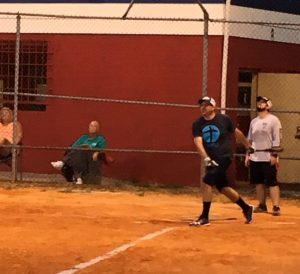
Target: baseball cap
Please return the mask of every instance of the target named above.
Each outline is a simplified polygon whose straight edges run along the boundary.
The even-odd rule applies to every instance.
[[[264,96],[257,96],[256,101],[258,102],[262,100],[266,102],[269,108],[273,107],[272,106],[272,103],[270,99]]]
[[[262,100],[264,100],[266,102],[270,100],[270,99],[264,96],[257,96],[256,101],[258,102]]]
[[[206,102],[210,104],[214,107],[216,106],[216,102],[215,101],[212,97],[205,96],[198,100],[198,103],[201,104],[204,102]]]

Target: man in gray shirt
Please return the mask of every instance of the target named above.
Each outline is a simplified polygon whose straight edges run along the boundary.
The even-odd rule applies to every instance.
[[[280,190],[277,181],[277,171],[279,158],[277,153],[266,152],[264,151],[258,151],[252,154],[246,154],[245,163],[250,169],[250,182],[256,185],[256,192],[259,205],[255,208],[254,212],[258,213],[263,212],[267,212],[266,198],[266,194],[265,190],[266,186],[269,187],[271,200],[272,200],[273,208],[272,214],[279,217],[280,213],[279,201],[280,199]],[[272,106],[271,102],[267,97],[257,96],[257,108],[258,116],[251,121],[248,136],[248,138],[252,146],[256,150],[270,149],[275,147],[279,147],[282,136],[282,127],[279,119],[269,112]]]

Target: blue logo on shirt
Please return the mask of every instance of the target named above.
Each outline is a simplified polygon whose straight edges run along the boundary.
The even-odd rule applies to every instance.
[[[204,142],[208,144],[212,144],[217,142],[220,136],[220,132],[219,128],[214,125],[206,125],[202,130],[202,135]]]

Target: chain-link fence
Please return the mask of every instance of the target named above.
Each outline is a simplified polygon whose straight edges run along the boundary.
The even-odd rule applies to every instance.
[[[297,62],[300,50],[299,32],[300,24],[298,16],[284,16],[270,22],[262,11],[252,14],[248,11],[242,15],[233,6],[224,13],[223,7],[202,6],[200,2],[194,5],[170,5],[156,9],[154,4],[147,6],[147,17],[142,5],[121,5],[119,11],[103,8],[94,16],[12,13],[1,13],[0,54],[0,88],[1,104],[14,110],[14,136],[12,157],[1,164],[1,177],[5,179],[32,181],[64,181],[63,177],[49,163],[62,159],[65,151],[87,128],[90,120],[100,120],[102,127],[101,131],[108,141],[106,152],[115,159],[115,163],[103,168],[103,176],[134,181],[186,185],[198,185],[200,178],[200,160],[195,151],[191,136],[191,124],[199,115],[196,103],[200,96],[207,94],[216,98],[222,109],[234,119],[246,135],[250,121],[255,115],[255,98],[259,95],[270,97],[273,102],[273,113],[279,117],[283,126],[283,138],[279,181],[286,183],[299,182],[300,152],[298,148],[300,119],[299,103],[300,66]],[[248,180],[248,171],[243,164],[243,154],[237,149],[234,177],[239,180]],[[23,139],[21,144],[16,144],[16,126],[18,119],[23,126]],[[171,17],[171,13],[184,15]]]
[[[284,150],[280,155],[280,163],[278,171],[278,181],[285,183],[299,182],[300,175],[299,170],[300,166],[299,135],[300,111],[299,107],[300,99],[299,93],[300,75],[300,67],[296,62],[299,49],[300,18],[296,15],[256,9],[242,9],[233,5],[227,13],[225,20],[211,20],[210,25],[220,25],[225,24],[224,31],[222,82],[221,100],[225,109],[230,116],[235,117],[237,124],[247,135],[250,121],[257,116],[256,107],[256,96],[265,96],[271,100],[273,104],[271,112],[280,119],[282,126],[282,146]],[[245,181],[248,177],[248,170],[244,166],[244,157],[238,156],[235,161],[237,166],[236,173],[238,178]],[[237,107],[252,110],[250,111],[234,110]]]

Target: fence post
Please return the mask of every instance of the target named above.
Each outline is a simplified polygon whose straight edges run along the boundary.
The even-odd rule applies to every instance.
[[[200,0],[197,0],[198,3],[203,13],[204,19],[204,24],[203,43],[203,56],[202,75],[202,97],[206,96],[208,92],[207,90],[208,88],[208,42],[209,34],[208,36],[209,20],[209,15],[207,11],[202,4]],[[202,183],[202,178],[205,173],[205,169],[204,162],[205,161],[201,160],[200,171],[200,188],[203,184]]]
[[[226,93],[227,87],[226,89],[227,81],[227,74],[228,58],[229,38],[229,25],[228,20],[229,22],[230,18],[231,0],[226,0],[226,4],[225,9],[226,9],[225,13],[224,32],[223,52],[222,68],[222,72],[221,91],[221,113],[225,113],[226,112],[225,107],[226,109]]]
[[[204,17],[204,26],[203,45],[203,57],[202,76],[202,82],[203,80],[202,87],[202,96],[206,96],[207,95],[208,77],[208,35],[209,19],[209,15],[207,11],[202,4],[200,0],[197,0],[198,3],[203,13]]]
[[[122,17],[122,19],[126,19],[127,16],[129,12],[134,4],[135,0],[131,0],[131,2],[126,11]]]
[[[17,18],[16,31],[16,37],[15,58],[15,73],[14,94],[14,106],[13,111],[14,115],[13,126],[13,138],[12,159],[12,180],[13,184],[16,181],[17,177],[17,157],[16,138],[17,124],[18,104],[18,97],[19,77],[19,66],[20,46],[20,33],[21,17],[19,13],[16,18]]]

